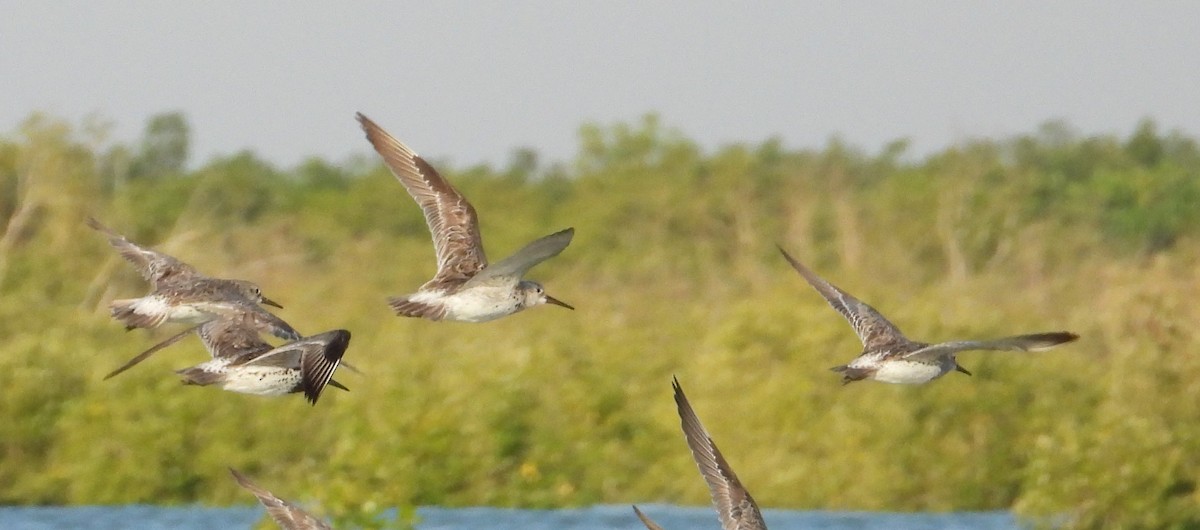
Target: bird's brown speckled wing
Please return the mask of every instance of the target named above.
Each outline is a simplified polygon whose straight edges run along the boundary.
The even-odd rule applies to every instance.
[[[875,309],[828,282],[807,268],[780,247],[779,250],[796,271],[816,290],[825,298],[828,303],[848,321],[863,344],[866,351],[889,350],[910,342],[897,328]]]
[[[677,380],[673,380],[674,397],[687,443],[702,475],[707,484],[723,530],[765,530],[766,526],[758,506],[749,493],[743,486],[697,417]]]
[[[207,280],[184,285],[176,286],[168,293],[175,299],[183,303],[187,303],[196,309],[213,315],[217,319],[237,321],[262,333],[267,333],[286,340],[298,340],[303,336],[285,321],[237,292],[228,280]]]
[[[239,485],[254,494],[265,508],[273,520],[284,530],[332,530],[332,526],[317,518],[295,505],[277,497],[269,491],[260,487],[249,479],[234,469],[229,470]]]
[[[273,349],[270,344],[260,338],[260,330],[252,322],[247,313],[236,313],[222,316],[201,325],[197,331],[199,337],[213,358],[225,358],[234,361],[253,357]]]
[[[193,267],[169,255],[145,248],[130,241],[123,236],[104,225],[94,218],[90,217],[86,221],[88,226],[106,235],[111,246],[115,248],[124,259],[134,266],[139,273],[157,289],[168,284],[183,281],[188,281],[201,276]]]
[[[433,239],[438,268],[436,275],[427,285],[455,285],[466,281],[487,266],[476,213],[471,204],[430,165],[407,146],[392,136],[374,122],[360,113],[357,117],[368,139],[393,173],[422,209]]]
[[[1043,351],[1058,345],[1073,341],[1079,338],[1077,334],[1063,331],[1021,335],[981,341],[956,341],[932,344],[904,355],[900,358],[916,361],[932,361],[944,356],[971,350],[1020,351]]]

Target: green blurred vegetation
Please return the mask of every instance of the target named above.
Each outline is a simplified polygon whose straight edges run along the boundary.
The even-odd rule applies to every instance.
[[[483,325],[431,322],[393,317],[383,299],[418,288],[435,269],[420,210],[373,156],[343,164],[315,159],[285,171],[245,151],[186,170],[188,125],[181,115],[154,117],[136,147],[110,143],[103,121],[75,125],[37,114],[0,140],[0,375],[0,504],[251,502],[225,471],[233,466],[279,494],[351,523],[383,527],[382,508],[419,505],[548,507],[655,501],[706,505],[708,496],[680,436],[668,381],[677,374],[706,425],[763,506],[831,510],[1014,510],[1081,528],[1193,528],[1200,524],[1196,479],[1200,470],[1200,306],[1200,150],[1194,140],[1145,123],[1127,137],[1083,137],[1058,122],[1017,138],[970,141],[914,162],[902,141],[868,154],[834,140],[822,150],[790,150],[775,140],[706,152],[650,115],[638,123],[582,127],[580,152],[572,163],[541,166],[534,151],[517,151],[508,167],[441,168],[475,203],[493,260],[540,236],[571,225],[578,231],[573,245],[530,275],[579,311],[539,308]],[[174,347],[113,381],[101,376],[170,332],[126,332],[106,315],[108,300],[142,294],[147,287],[82,220],[90,213],[140,242],[184,259],[211,275],[253,279],[287,308],[278,313],[306,334],[342,327],[354,332],[347,358],[366,373],[338,373],[351,392],[328,391],[316,408],[296,399],[267,399],[181,385],[170,371],[204,359],[198,340]],[[1080,342],[1043,354],[965,354],[960,359],[976,376],[952,375],[922,388],[863,383],[843,387],[827,368],[851,359],[861,349],[849,327],[780,259],[777,242],[839,285],[881,309],[911,337],[935,340],[1066,329],[1082,334]]]

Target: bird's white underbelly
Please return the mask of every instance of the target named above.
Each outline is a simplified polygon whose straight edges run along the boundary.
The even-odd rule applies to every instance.
[[[484,322],[496,319],[516,312],[521,309],[518,300],[513,294],[512,290],[507,288],[502,289],[496,288],[477,287],[448,295],[432,296],[422,293],[412,297],[413,301],[442,304],[446,311],[445,319],[450,320],[468,322]],[[426,300],[420,299],[426,296],[430,298]]]
[[[175,307],[170,310],[167,320],[174,323],[179,323],[198,324],[207,322],[213,319],[213,314],[195,309],[193,307],[184,305]]]
[[[212,314],[197,309],[187,304],[172,304],[161,296],[156,295],[139,298],[133,306],[133,311],[138,314],[151,316],[165,314],[165,321],[174,323],[197,324],[204,323],[213,318]]]
[[[944,363],[934,364],[896,360],[882,363],[871,377],[876,380],[881,382],[899,384],[921,384],[926,383],[943,375],[953,368],[952,363],[948,368]]]

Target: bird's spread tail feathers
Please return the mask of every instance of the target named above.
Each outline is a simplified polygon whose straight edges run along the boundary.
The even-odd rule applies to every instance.
[[[184,384],[192,385],[205,386],[219,383],[222,379],[222,374],[205,370],[198,367],[192,367],[183,369],[176,372],[181,377]]]
[[[843,384],[847,384],[868,378],[871,372],[870,370],[851,367],[848,365],[842,365],[831,368],[832,371],[842,374],[843,378],[842,379]]]
[[[146,300],[140,297],[133,299],[127,299],[115,300],[110,303],[110,313],[113,318],[125,324],[127,329],[140,328],[154,328],[162,324],[165,320],[167,315],[166,311],[147,311],[144,305]]]
[[[445,317],[446,311],[443,306],[430,304],[413,300],[411,297],[405,296],[399,297],[391,297],[387,300],[389,305],[397,315],[408,317],[424,318],[436,321],[441,320]]]

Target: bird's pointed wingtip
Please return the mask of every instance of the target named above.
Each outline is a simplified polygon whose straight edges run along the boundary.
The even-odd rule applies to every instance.
[[[684,395],[682,387],[676,375],[672,375],[672,387],[674,395],[677,399]]]
[[[798,271],[802,270],[803,265],[797,260],[789,253],[785,249],[782,245],[776,243],[777,248],[785,259],[792,267]]]
[[[227,467],[230,473],[238,484],[243,486],[247,486],[253,483],[246,476],[236,469],[232,467]]]
[[[355,114],[355,119],[363,130],[365,132],[369,132],[373,129],[380,129],[380,127],[372,120],[359,110]]]
[[[310,404],[310,406],[315,406],[321,394],[323,387],[314,383],[304,384],[303,391],[305,398]]]

